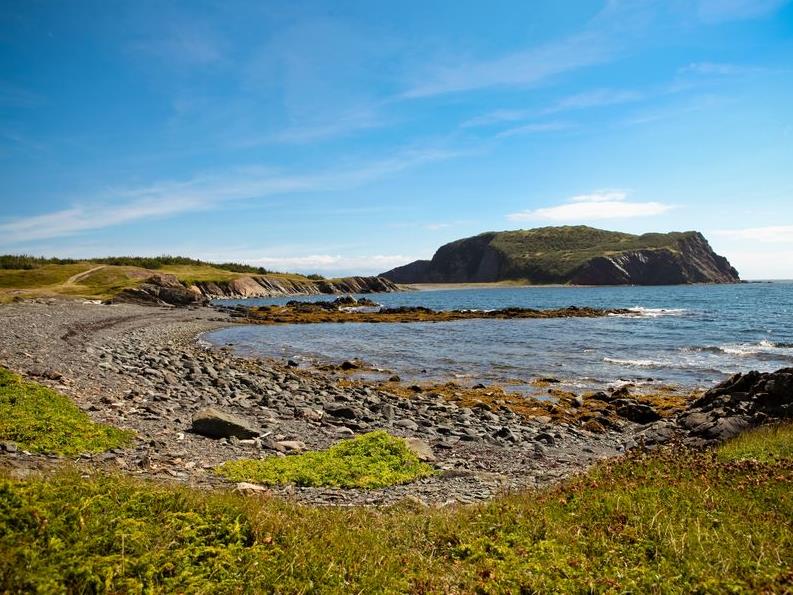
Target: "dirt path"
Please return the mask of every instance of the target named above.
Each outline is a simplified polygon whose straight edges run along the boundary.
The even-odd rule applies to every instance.
[[[76,274],[72,276],[63,283],[63,286],[71,286],[75,285],[95,272],[102,269],[106,267],[106,265],[101,265],[92,268],[86,271]]]

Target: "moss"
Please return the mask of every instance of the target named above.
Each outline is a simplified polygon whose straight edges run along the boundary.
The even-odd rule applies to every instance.
[[[51,453],[68,456],[83,453],[98,452],[122,446],[130,442],[134,433],[94,422],[67,397],[53,390],[33,382],[24,381],[17,375],[0,367],[0,440],[13,441],[25,450]]]
[[[785,460],[793,460],[793,423],[789,422],[782,424],[762,427],[743,433],[719,447],[718,452],[719,457],[724,460],[754,460],[766,463]]]
[[[273,457],[257,460],[245,459],[227,462],[217,467],[217,473],[234,481],[246,481],[269,485],[295,484],[301,486],[326,486],[350,488],[376,488],[409,482],[432,474],[432,468],[418,460],[401,439],[391,436],[382,430],[340,442],[324,451],[316,451],[288,457]]]
[[[304,302],[282,306],[264,306],[238,309],[245,317],[244,322],[252,324],[304,324],[361,322],[374,323],[443,322],[476,319],[537,319],[560,318],[593,318],[619,314],[630,314],[628,310],[620,309],[578,308],[574,307],[540,310],[525,308],[508,308],[490,311],[480,310],[434,310],[423,307],[407,307],[369,311],[362,311],[339,308],[328,308],[326,302],[309,303]]]

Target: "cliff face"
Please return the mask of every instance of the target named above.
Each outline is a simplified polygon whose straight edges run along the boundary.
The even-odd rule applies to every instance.
[[[324,294],[376,293],[399,291],[399,289],[393,282],[381,277],[354,277],[332,280],[321,280],[317,281],[268,276],[246,276],[226,281],[208,282],[197,282],[191,285],[185,285],[172,275],[155,275],[139,286],[123,290],[111,301],[180,306],[205,304],[208,300],[225,298],[234,299],[305,294],[311,295]]]
[[[739,281],[738,273],[725,258],[714,253],[707,241],[699,232],[633,235],[580,226],[572,227],[543,228],[510,232],[491,232],[443,245],[430,261],[422,260],[385,272],[382,276],[397,283],[452,283],[515,280],[538,284],[551,283],[568,283],[586,285],[654,285],[700,283],[730,283]]]
[[[591,285],[621,285],[625,284],[646,285],[656,285],[702,283],[733,283],[739,281],[738,273],[725,258],[713,252],[706,240],[701,234],[697,233],[679,242],[677,248],[668,248],[628,251],[614,255],[593,258],[579,268],[569,281],[574,284]]]

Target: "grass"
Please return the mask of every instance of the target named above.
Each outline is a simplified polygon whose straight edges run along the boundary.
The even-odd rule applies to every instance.
[[[526,271],[533,273],[530,277],[546,275],[549,281],[564,282],[581,265],[596,256],[613,255],[626,250],[650,250],[667,249],[679,252],[679,242],[693,234],[674,232],[666,234],[653,233],[638,235],[602,230],[584,226],[564,226],[497,233],[490,245],[503,254],[507,260],[505,274],[510,277],[525,275]]]
[[[180,262],[187,259],[176,258],[171,260],[151,259],[120,258],[95,261],[67,262],[61,264],[49,263],[45,260],[38,262],[34,259],[32,264],[26,260],[14,265],[26,267],[15,269],[0,268],[0,303],[9,302],[16,298],[25,299],[39,297],[65,296],[104,300],[112,297],[124,289],[136,286],[152,276],[159,274],[171,274],[187,285],[203,282],[223,283],[253,273],[219,268],[226,265],[234,269],[246,269],[244,265],[231,264],[215,266],[197,261],[191,264]],[[269,276],[290,280],[309,281],[305,276],[295,274],[267,272]],[[103,264],[102,261],[114,262],[147,263],[151,260],[156,267],[151,269],[131,264]],[[90,271],[96,269],[75,281],[69,282],[73,276]],[[16,263],[16,259],[9,262]]]
[[[324,451],[314,451],[287,457],[271,457],[256,460],[244,459],[226,462],[218,467],[216,471],[227,479],[270,485],[326,486],[350,488],[376,488],[408,482],[432,474],[432,467],[420,462],[401,439],[392,436],[383,431],[376,431],[351,439],[342,441]]]
[[[741,461],[746,460],[753,460],[765,463],[771,463],[786,460],[793,460],[793,424],[780,424],[761,427],[751,432],[742,434],[722,446],[719,450],[719,457],[725,460]]]
[[[84,453],[99,452],[125,445],[132,439],[133,433],[94,422],[67,397],[53,390],[36,383],[25,381],[17,375],[0,367],[0,440],[16,442],[23,450],[69,456]]]
[[[650,233],[639,235],[603,230],[585,226],[557,226],[513,231],[489,232],[454,241],[439,248],[432,260],[432,273],[426,280],[458,279],[463,278],[482,281],[522,280],[528,284],[567,283],[581,265],[598,256],[608,256],[631,250],[667,250],[678,253],[681,249],[681,242],[695,238],[695,232]],[[491,273],[482,278],[480,268],[484,258],[493,265]]]
[[[668,449],[605,463],[554,488],[501,497],[486,504],[432,509],[405,504],[385,509],[310,507],[279,499],[194,490],[139,481],[116,475],[96,475],[85,478],[73,470],[22,481],[0,478],[0,592],[118,592],[441,593],[630,592],[665,593],[790,592],[793,588],[793,460],[776,458],[772,462],[736,461],[724,456],[734,443],[713,454]],[[762,430],[740,439],[759,448],[768,435]],[[790,447],[790,431],[774,434]]]

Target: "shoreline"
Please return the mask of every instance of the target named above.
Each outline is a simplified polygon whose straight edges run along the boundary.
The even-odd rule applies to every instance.
[[[322,449],[348,436],[382,428],[398,436],[415,437],[429,442],[436,457],[437,475],[414,483],[375,490],[280,487],[271,492],[317,504],[388,504],[412,495],[430,502],[487,500],[498,493],[551,484],[585,469],[598,460],[617,456],[636,445],[634,435],[642,426],[626,420],[617,420],[615,426],[597,434],[545,416],[523,417],[504,404],[489,404],[467,393],[459,405],[434,390],[402,395],[395,385],[387,388],[368,382],[349,382],[344,374],[301,369],[231,354],[227,347],[207,348],[198,343],[201,333],[235,325],[235,321],[209,308],[169,309],[140,306],[55,302],[10,304],[0,309],[0,365],[71,396],[94,420],[136,430],[139,438],[135,445],[120,452],[81,458],[84,464],[119,470],[134,475],[204,487],[234,486],[212,474],[212,466],[229,459],[276,455],[278,441],[301,441],[310,449]],[[189,432],[191,414],[202,406],[212,406],[250,419],[263,429],[272,443],[252,445],[205,438]],[[50,456],[0,454],[0,464],[27,470],[54,464]]]
[[[217,476],[212,469],[220,463],[239,458],[259,458],[327,448],[342,439],[378,430],[423,442],[430,449],[436,474],[412,483],[371,490],[277,486],[267,492],[312,505],[386,505],[413,498],[429,504],[468,503],[488,500],[499,494],[547,486],[584,471],[597,462],[618,457],[645,444],[663,444],[688,428],[679,421],[695,396],[643,395],[626,387],[587,395],[559,391],[556,402],[534,400],[490,386],[465,387],[447,382],[417,386],[399,381],[375,382],[352,378],[344,368],[306,369],[273,360],[235,355],[229,347],[202,345],[202,333],[238,325],[232,317],[211,308],[160,308],[127,304],[108,305],[52,300],[0,306],[0,365],[71,397],[93,420],[136,431],[137,438],[132,446],[95,455],[80,455],[77,466],[204,488],[233,488],[235,484]],[[260,429],[258,439],[210,439],[190,431],[192,415],[206,406],[238,416]],[[69,460],[0,448],[0,467],[14,477],[61,468]],[[703,445],[708,441],[694,436],[692,444]]]

